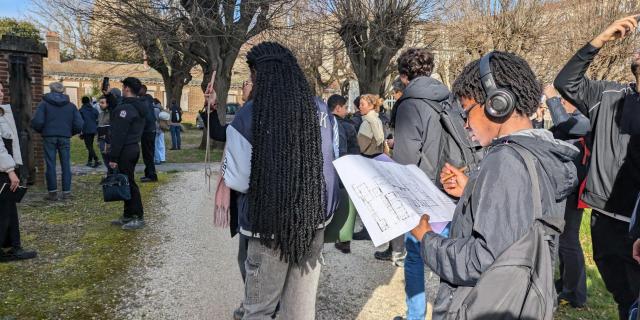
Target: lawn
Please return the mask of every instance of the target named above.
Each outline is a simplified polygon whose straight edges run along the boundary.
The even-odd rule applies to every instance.
[[[127,272],[131,266],[139,263],[136,250],[132,243],[138,243],[144,234],[136,231],[127,232],[110,225],[110,221],[118,217],[122,211],[122,202],[106,203],[102,202],[98,176],[74,177],[73,188],[77,190],[75,200],[64,202],[42,202],[43,190],[32,190],[27,198],[19,207],[23,244],[27,248],[37,249],[39,256],[34,260],[0,264],[0,319],[96,319],[113,318],[113,310],[123,296],[129,294],[126,290]],[[159,184],[140,184],[141,192],[148,219],[155,216],[153,196],[153,189],[168,180],[167,175],[161,174]],[[146,236],[144,242],[153,244],[154,240]]]
[[[587,276],[588,298],[586,307],[582,309],[574,309],[568,306],[562,306],[556,314],[555,319],[572,319],[570,320],[587,319],[617,319],[617,308],[610,293],[607,291],[593,259],[593,254],[590,233],[590,211],[586,211],[583,216],[580,232],[580,238],[585,257]]]
[[[185,124],[185,129],[181,136],[182,150],[169,150],[171,147],[171,136],[169,132],[165,132],[166,159],[168,163],[195,163],[204,162],[205,154],[205,150],[198,149],[202,136],[202,130],[197,129],[190,124]],[[84,143],[85,142],[76,136],[71,139],[71,159],[72,165],[82,165],[86,164],[88,156]],[[212,161],[220,161],[222,154],[220,146],[211,148],[212,156]],[[97,141],[94,149],[98,152]],[[140,158],[139,163],[142,163],[142,158]],[[215,147],[215,142],[211,144]]]

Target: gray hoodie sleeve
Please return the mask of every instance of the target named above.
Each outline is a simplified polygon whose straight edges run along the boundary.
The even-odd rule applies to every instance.
[[[462,237],[446,238],[432,232],[426,234],[422,240],[423,261],[443,280],[456,286],[473,286],[484,272],[504,250],[522,236],[530,226],[533,219],[531,213],[532,201],[530,195],[530,179],[523,162],[511,148],[501,148],[502,150],[489,154],[483,161],[483,165],[474,186],[470,184],[465,192],[471,192],[471,206],[466,206],[461,202],[456,212],[457,219],[468,219],[468,223],[463,226]]]
[[[2,139],[0,139],[0,172],[4,172],[7,173],[13,171],[14,171],[15,167],[16,167],[16,163],[12,156],[11,156],[6,148]]]

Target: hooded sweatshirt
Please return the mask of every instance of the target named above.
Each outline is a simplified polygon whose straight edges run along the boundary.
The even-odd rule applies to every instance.
[[[468,183],[457,205],[450,231],[450,238],[445,238],[433,232],[426,233],[422,242],[423,260],[441,279],[434,307],[433,320],[444,319],[447,311],[458,287],[473,287],[498,256],[527,232],[533,222],[531,180],[524,161],[518,153],[506,144],[518,144],[532,153],[536,161],[536,170],[539,177],[543,216],[563,217],[566,199],[577,187],[576,169],[572,161],[579,153],[578,149],[566,142],[554,139],[549,131],[537,129],[521,131],[494,141],[490,147],[478,170],[471,172]]]
[[[438,104],[449,98],[449,91],[440,81],[425,76],[413,79],[403,92],[402,97],[398,100],[396,110],[392,114],[391,122],[395,124],[394,136],[395,140],[393,159],[397,162],[404,165],[415,164],[435,183],[439,173],[438,160],[441,149],[440,143],[443,129],[440,123],[440,117],[430,104]]]
[[[97,124],[99,115],[99,111],[94,108],[91,104],[83,104],[79,111],[82,117],[84,122],[82,132],[84,134],[97,134]]]
[[[61,93],[53,92],[44,95],[43,100],[39,105],[31,122],[31,126],[36,132],[41,133],[43,137],[64,137],[69,138],[74,135],[80,133],[83,127],[84,123],[80,114],[76,106],[69,101],[69,97]]]

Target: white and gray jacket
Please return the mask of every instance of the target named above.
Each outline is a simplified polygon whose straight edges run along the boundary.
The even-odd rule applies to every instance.
[[[0,137],[12,140],[13,157],[9,153],[2,139],[0,139],[0,172],[4,172],[7,173],[15,170],[16,167],[23,164],[19,144],[19,138],[15,122],[10,105],[0,105],[4,112],[4,116],[0,116]]]

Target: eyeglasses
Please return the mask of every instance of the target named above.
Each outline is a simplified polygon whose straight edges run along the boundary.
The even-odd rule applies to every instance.
[[[469,117],[470,112],[476,107],[480,104],[479,103],[475,103],[470,107],[468,108],[463,110],[464,112],[464,120],[466,121]]]

